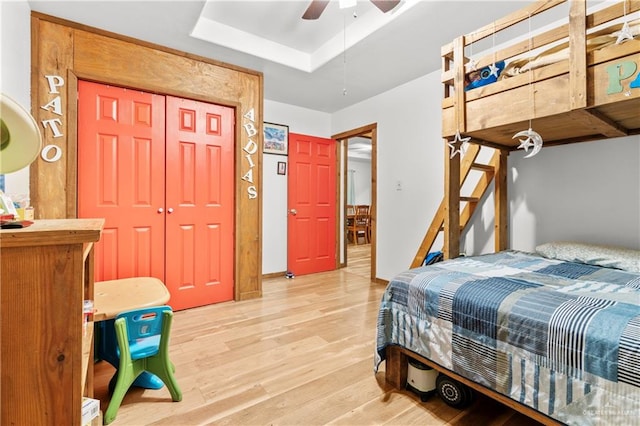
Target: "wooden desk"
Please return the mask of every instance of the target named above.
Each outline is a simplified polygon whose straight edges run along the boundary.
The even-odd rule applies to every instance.
[[[83,301],[93,299],[93,269],[94,259],[93,244],[99,240],[105,219],[53,219],[37,220],[28,228],[0,230],[0,390],[0,425],[65,425],[80,426],[82,396],[93,396],[93,332],[83,333]]]
[[[118,313],[126,311],[145,307],[160,306],[166,304],[170,298],[170,294],[163,282],[157,278],[147,277],[130,278],[96,282],[94,284],[94,321],[101,321],[114,318]]]

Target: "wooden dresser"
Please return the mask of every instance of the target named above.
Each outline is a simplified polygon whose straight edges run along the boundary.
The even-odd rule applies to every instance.
[[[82,397],[93,394],[93,323],[83,326],[83,300],[93,300],[93,244],[99,240],[104,223],[104,219],[60,219],[56,220],[37,220],[29,228],[0,230],[0,374],[1,378],[0,397],[0,425],[80,425]]]

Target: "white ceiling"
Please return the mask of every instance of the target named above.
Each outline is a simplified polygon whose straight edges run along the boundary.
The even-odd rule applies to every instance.
[[[32,10],[179,50],[263,72],[266,99],[332,113],[436,70],[441,66],[440,47],[462,34],[470,32],[524,6],[529,1],[499,0],[488,1],[404,0],[393,11],[383,14],[367,0],[359,0],[355,9],[340,10],[336,2],[332,1],[318,20],[306,21],[301,19],[309,1],[261,0],[158,1],[28,0]]]
[[[349,160],[356,159],[367,161],[371,161],[372,157],[372,144],[371,139],[363,137],[356,137],[348,139],[348,156]]]
[[[416,5],[417,1],[404,1],[388,13],[383,13],[367,0],[362,0],[354,7],[341,9],[337,1],[330,2],[318,20],[305,20],[300,18],[310,3],[306,1],[281,1],[274,5],[273,1],[257,1],[259,2],[208,0],[191,36],[307,72],[313,72],[335,57],[344,55],[345,51],[360,42]],[[251,13],[247,13],[247,9],[251,3]]]

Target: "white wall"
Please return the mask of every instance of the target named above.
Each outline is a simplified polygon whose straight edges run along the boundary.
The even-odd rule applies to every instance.
[[[420,244],[428,226],[441,201],[443,192],[443,165],[444,145],[441,138],[440,106],[441,92],[439,71],[420,78],[382,94],[340,111],[332,115],[332,134],[338,133],[377,122],[377,241],[377,274],[379,278],[388,279],[409,266]],[[402,190],[396,189],[399,181]]]
[[[262,237],[263,257],[262,269],[263,275],[287,271],[287,185],[288,167],[287,156],[268,154],[263,155],[263,233]],[[330,119],[329,114],[268,100],[264,101],[264,121],[285,125],[289,125],[289,132],[329,138],[331,136]],[[287,162],[287,176],[277,175],[277,162]]]
[[[26,0],[10,1],[0,1],[0,92],[9,96],[30,112],[30,54],[31,50],[30,37],[30,8]],[[29,166],[19,171],[5,175],[5,192],[10,195],[21,195],[29,193]]]
[[[520,152],[510,155],[510,208],[512,217],[511,230],[512,248],[529,251],[544,242],[563,240],[608,244],[640,249],[640,135],[610,140],[546,148],[534,157],[525,160]]]
[[[349,157],[348,160],[348,169],[356,172],[352,175],[348,173],[347,177],[348,183],[353,175],[355,199],[353,204],[358,205],[371,205],[371,160],[367,159]]]

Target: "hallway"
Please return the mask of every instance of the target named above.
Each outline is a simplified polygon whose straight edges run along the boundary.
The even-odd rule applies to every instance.
[[[349,244],[347,247],[347,267],[344,269],[349,272],[360,276],[364,278],[370,278],[371,252],[371,244],[365,244],[359,245]]]

